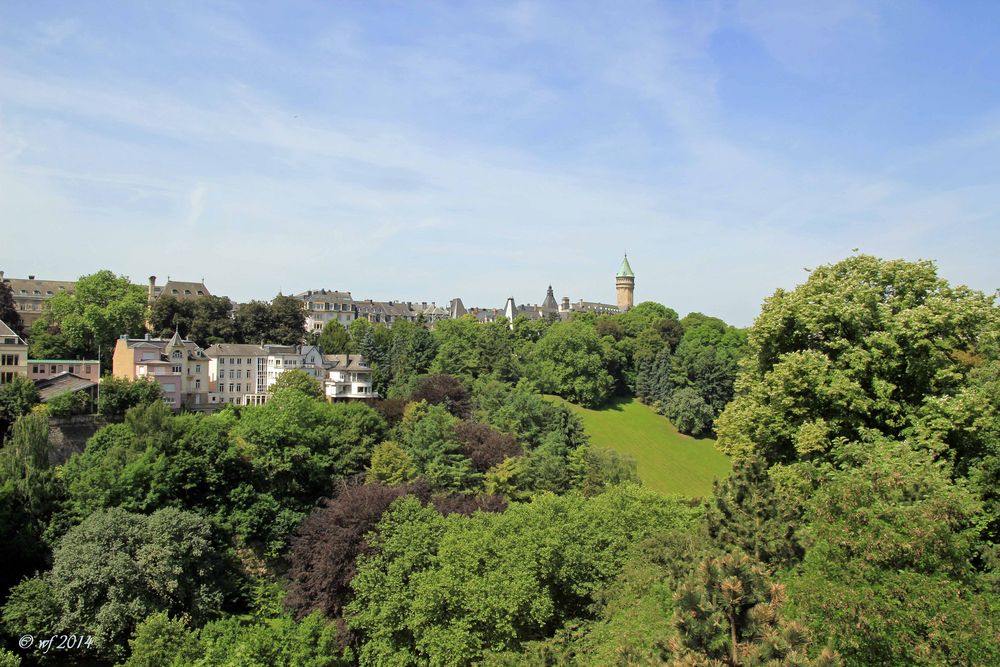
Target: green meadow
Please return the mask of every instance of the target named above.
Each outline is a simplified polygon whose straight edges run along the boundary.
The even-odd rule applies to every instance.
[[[698,439],[679,433],[668,420],[634,398],[616,399],[599,409],[586,409],[551,395],[550,400],[563,402],[582,417],[587,432],[594,445],[611,448],[634,457],[637,463],[637,471],[645,486],[665,494],[679,494],[694,497],[707,496],[711,491],[713,481],[730,474],[730,461],[716,449],[714,440],[707,438]]]

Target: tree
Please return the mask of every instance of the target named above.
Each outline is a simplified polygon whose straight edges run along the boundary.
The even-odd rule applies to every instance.
[[[181,300],[171,295],[164,294],[155,300],[150,310],[150,327],[153,332],[162,337],[170,337],[177,328],[184,335],[204,348],[216,343],[237,341],[241,339],[236,322],[233,318],[233,304],[227,297],[209,296]]]
[[[349,348],[350,338],[347,330],[342,324],[335,320],[331,320],[325,324],[319,338],[318,345],[324,354],[344,354],[348,352]]]
[[[484,472],[507,459],[523,455],[523,450],[512,435],[499,432],[487,425],[472,421],[465,420],[456,424],[454,428],[455,436],[461,444],[464,455],[469,458],[474,469],[479,472]]]
[[[98,657],[120,659],[125,656],[127,640],[140,622],[149,615],[158,611],[189,614],[196,622],[205,620],[220,607],[222,596],[217,580],[218,558],[212,545],[211,528],[207,521],[193,514],[174,509],[162,509],[148,516],[113,509],[95,513],[67,533],[55,551],[53,568],[50,572],[19,584],[13,591],[3,613],[6,626],[19,632],[66,633],[94,635],[93,653]],[[54,614],[47,629],[32,626],[38,607]]]
[[[34,382],[20,375],[15,375],[10,381],[0,386],[0,443],[2,443],[9,429],[20,416],[29,412],[39,401],[39,394]]]
[[[804,628],[781,617],[781,608],[786,598],[783,585],[772,583],[763,567],[743,554],[728,554],[719,558],[704,560],[693,578],[678,589],[675,598],[677,609],[674,619],[680,636],[674,646],[675,657],[687,659],[681,664],[706,665],[724,664],[733,667],[772,664],[812,664],[825,666],[839,664],[839,656],[827,650],[814,662],[809,661],[807,652],[808,638]]]
[[[434,333],[437,344],[437,354],[431,366],[431,372],[437,374],[447,374],[466,378],[470,380],[479,376],[483,369],[483,359],[478,344],[479,324],[474,317],[468,315],[457,319],[443,320],[437,323]]]
[[[160,385],[151,378],[140,378],[132,381],[108,375],[101,378],[100,383],[100,393],[98,405],[98,412],[107,417],[121,417],[132,407],[161,402],[162,392]]]
[[[696,390],[690,387],[684,387],[674,391],[663,408],[663,412],[680,432],[696,436],[706,435],[710,432],[712,421],[714,416],[711,408],[703,399]]]
[[[407,451],[393,441],[384,441],[376,446],[371,459],[371,463],[366,472],[366,482],[371,483],[379,483],[392,486],[409,483],[417,478],[419,473],[413,459]]]
[[[525,369],[525,375],[537,384],[541,391],[557,394],[575,403],[588,407],[595,407],[609,399],[614,386],[614,380],[606,369],[611,353],[609,347],[598,338],[593,328],[584,323],[567,322],[553,324],[539,342],[535,344]]]
[[[357,556],[371,552],[365,538],[374,528],[394,500],[416,490],[406,486],[388,486],[378,483],[361,485],[340,484],[336,497],[325,501],[302,522],[291,542],[288,554],[290,585],[286,603],[299,619],[313,612],[319,612],[330,618],[337,617],[346,603],[352,598],[350,584],[356,572]]]
[[[12,329],[17,335],[23,338],[25,334],[22,321],[13,298],[13,293],[10,284],[0,281],[0,322],[2,322]]]
[[[278,344],[287,345],[293,345],[301,343],[304,335],[305,315],[301,301],[295,297],[278,295],[271,301],[272,327],[270,340]]]
[[[442,490],[463,488],[470,480],[474,474],[469,460],[462,452],[462,448],[456,437],[454,428],[457,421],[442,405],[432,405],[427,407],[423,414],[408,424],[404,418],[403,444],[420,473],[434,489]]]
[[[607,486],[628,482],[640,484],[640,479],[637,473],[636,460],[632,457],[608,448],[600,448],[591,446],[577,448],[568,454],[569,481],[573,488],[579,489],[584,496],[590,497],[602,492]]]
[[[996,664],[1000,659],[1000,649],[994,640],[1000,630],[996,612],[1000,605],[994,584],[972,566],[981,546],[978,537],[983,521],[982,506],[964,484],[952,482],[948,464],[934,461],[931,452],[914,451],[908,444],[881,438],[871,443],[850,443],[841,450],[840,469],[832,469],[809,502],[800,538],[806,550],[801,566],[788,580],[792,615],[808,625],[817,637],[827,637],[849,664]]]
[[[268,389],[268,393],[273,395],[283,391],[298,391],[312,398],[321,399],[324,397],[322,386],[318,380],[303,370],[289,370],[279,374],[272,385]]]
[[[102,354],[102,368],[109,370],[116,339],[121,335],[137,336],[145,332],[145,317],[147,306],[147,291],[140,286],[132,284],[127,277],[114,275],[111,271],[105,270],[79,277],[74,293],[62,292],[48,300],[49,307],[33,325],[29,342],[31,347],[30,353],[33,358],[93,358],[99,349]]]
[[[927,419],[938,419],[930,409],[937,400],[960,393],[989,333],[1000,327],[1000,313],[993,298],[965,287],[953,287],[938,276],[933,262],[884,261],[860,255],[814,270],[805,284],[790,292],[779,290],[767,300],[748,337],[748,355],[742,363],[734,399],[716,422],[720,448],[732,456],[743,457],[757,452],[769,462],[830,458],[835,442],[859,440],[872,430],[894,438],[928,430]],[[943,453],[954,447],[962,429],[946,430],[924,444]]]
[[[363,634],[358,659],[362,665],[388,664],[476,664],[498,651],[519,649],[525,641],[546,636],[569,619],[582,617],[591,609],[596,595],[620,573],[631,546],[658,531],[694,528],[698,510],[627,483],[587,500],[579,496],[540,496],[531,503],[511,505],[504,513],[444,517],[412,497],[397,499],[370,535],[372,553],[359,557],[352,585],[354,597],[345,610],[348,624]]]
[[[801,557],[802,551],[793,533],[801,522],[801,514],[779,498],[773,481],[764,462],[760,460],[736,461],[732,473],[723,480],[714,482],[713,495],[709,503],[706,519],[709,535],[720,549],[739,549],[757,560],[774,567],[791,565]]]
[[[471,412],[471,395],[469,390],[459,378],[444,374],[422,376],[417,382],[416,388],[410,398],[413,402],[424,400],[430,405],[443,405],[451,414],[460,419],[467,419]]]

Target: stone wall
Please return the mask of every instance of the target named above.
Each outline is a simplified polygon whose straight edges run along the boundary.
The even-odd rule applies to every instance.
[[[82,415],[70,417],[50,417],[49,426],[50,464],[56,465],[64,463],[74,453],[82,452],[88,439],[100,428],[107,423],[103,416],[95,415]]]

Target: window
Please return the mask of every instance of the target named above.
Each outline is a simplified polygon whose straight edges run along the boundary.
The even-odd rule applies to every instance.
[[[252,371],[248,370],[246,372],[246,377],[248,380],[251,376],[251,372]]]
[[[37,365],[33,365],[32,368],[32,373],[35,374],[39,373],[39,368]]]
[[[200,374],[201,372],[201,366],[200,364],[196,364],[195,368],[195,372]]]
[[[242,358],[238,358],[237,357],[236,362],[238,365],[242,365]]]
[[[90,374],[91,372],[91,365],[87,364],[89,365],[85,365],[85,371],[83,371],[87,374]]]
[[[221,364],[225,364],[225,359],[224,357],[220,357],[219,359],[219,363]]]
[[[200,389],[201,385],[200,379],[196,379],[195,382],[195,387],[196,389]]]
[[[229,364],[231,365],[234,364],[234,358],[230,358],[229,360]]]
[[[241,383],[237,383],[236,386],[236,390],[237,392],[241,392],[242,391],[242,387]]]
[[[178,374],[182,372],[182,367],[179,365],[173,365],[172,368],[172,372]]]
[[[55,374],[56,372],[56,367],[55,365],[51,365],[50,368],[50,372],[51,374]]]
[[[15,373],[9,372],[0,373],[0,384],[8,383],[12,381]]]
[[[162,385],[164,393],[172,393],[176,391],[176,385],[172,383],[166,383]]]
[[[251,364],[251,359],[249,358],[247,358],[246,362],[248,365]]]
[[[18,361],[19,355],[5,354],[0,357],[0,365],[14,366],[18,365]]]
[[[231,394],[234,390],[234,385],[233,383],[229,383],[228,388],[228,390]]]
[[[182,354],[179,350],[175,350],[171,355],[173,359],[180,359],[182,355]]]
[[[75,366],[71,365],[68,368],[68,372],[70,373],[74,373],[75,371]]]

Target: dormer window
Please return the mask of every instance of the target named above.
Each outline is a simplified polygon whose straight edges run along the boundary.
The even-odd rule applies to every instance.
[[[182,353],[178,350],[172,353],[172,358],[175,359],[179,359],[182,357]]]
[[[185,289],[184,291],[185,295],[190,295],[191,293],[192,292],[188,289]]]
[[[179,294],[179,291],[175,288],[171,290],[172,294]]]

